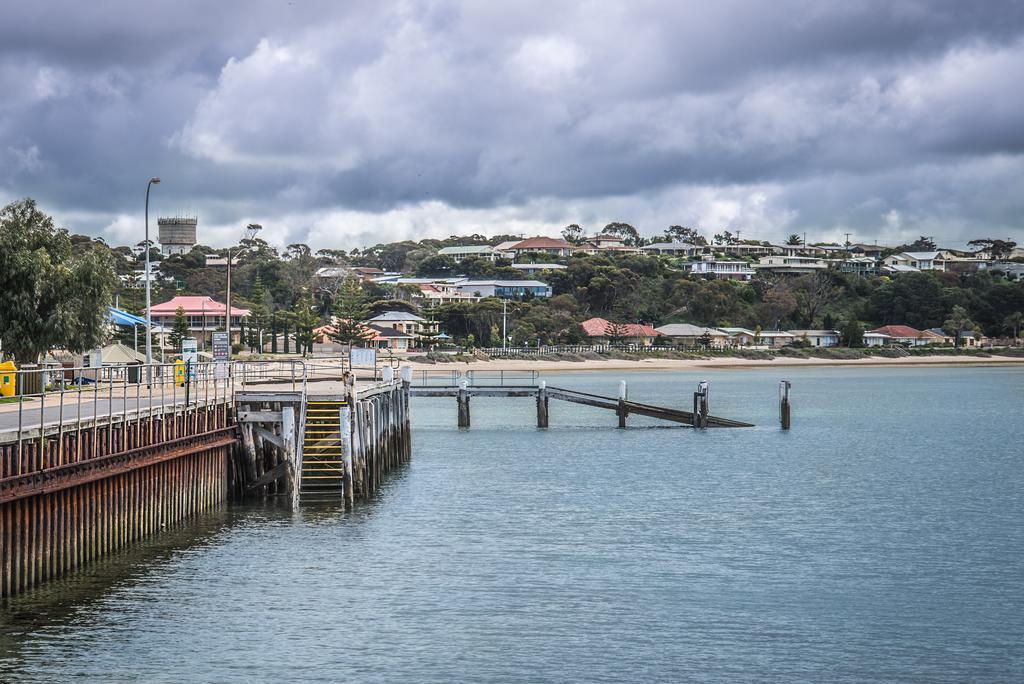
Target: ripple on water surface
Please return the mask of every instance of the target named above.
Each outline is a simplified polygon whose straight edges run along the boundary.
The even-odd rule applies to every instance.
[[[630,417],[631,430],[618,431],[609,412],[552,402],[550,430],[533,429],[531,401],[474,399],[472,431],[457,431],[453,400],[414,399],[414,460],[389,478],[379,496],[348,513],[334,506],[304,507],[294,514],[270,508],[234,507],[217,512],[0,608],[0,680],[18,681],[439,681],[919,680],[1024,679],[1024,493],[1018,432],[1024,413],[1024,373],[1020,368],[786,370],[794,385],[794,429],[788,434],[775,429],[778,371],[629,374],[630,398],[684,407],[698,379],[711,380],[711,412],[756,423],[755,429],[695,432]],[[614,394],[619,374],[549,376],[549,384]]]

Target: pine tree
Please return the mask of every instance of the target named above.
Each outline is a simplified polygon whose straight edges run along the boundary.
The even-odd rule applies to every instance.
[[[302,351],[304,357],[311,351],[314,339],[314,329],[320,321],[314,300],[308,289],[304,288],[292,313],[292,318],[295,328],[296,351]]]
[[[333,314],[335,318],[332,327],[331,338],[342,344],[354,345],[365,342],[371,336],[363,323],[369,312],[364,293],[358,279],[354,277],[349,277],[342,284],[335,298],[333,306]]]
[[[190,335],[190,331],[187,318],[183,307],[179,306],[175,312],[174,320],[172,330],[169,336],[170,343],[173,349],[177,351],[181,351],[182,341]]]

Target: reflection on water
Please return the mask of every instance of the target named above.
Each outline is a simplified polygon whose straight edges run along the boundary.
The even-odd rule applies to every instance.
[[[0,608],[0,681],[89,681],[677,681],[695,679],[1010,681],[1024,679],[1024,604],[1024,473],[1014,439],[1024,412],[1024,373],[1021,368],[785,370],[794,384],[793,431],[777,430],[777,371],[630,374],[630,399],[685,407],[698,379],[711,381],[711,413],[756,423],[755,429],[694,431],[630,417],[631,430],[615,430],[612,412],[551,402],[551,430],[536,430],[532,400],[474,399],[472,430],[456,430],[454,399],[414,400],[414,460],[390,477],[374,499],[350,511],[328,504],[306,505],[294,513],[271,506],[221,509]],[[614,395],[619,374],[567,374],[548,383]]]

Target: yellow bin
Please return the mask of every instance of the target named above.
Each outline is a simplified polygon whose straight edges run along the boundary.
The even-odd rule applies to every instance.
[[[0,396],[5,397],[11,397],[15,396],[16,388],[16,375],[17,367],[13,361],[7,361],[0,364]]]
[[[179,387],[183,387],[185,384],[185,365],[184,361],[180,359],[176,359],[174,363],[174,372],[175,384]]]

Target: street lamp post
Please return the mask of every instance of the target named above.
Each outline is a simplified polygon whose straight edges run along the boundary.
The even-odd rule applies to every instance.
[[[148,369],[148,382],[152,383],[152,344],[151,287],[150,246],[148,224],[148,206],[151,186],[161,182],[159,178],[153,176],[147,184],[145,203],[145,240],[144,244],[145,254],[145,271],[144,276],[146,280],[145,287],[146,309],[146,362]]]
[[[225,321],[225,328],[227,333],[229,356],[230,357],[232,344],[231,331],[231,281],[232,253],[230,247],[227,252],[226,304]],[[251,242],[262,228],[261,224],[248,224],[245,233],[245,239]],[[249,246],[241,246],[235,251],[235,256],[239,255]]]

